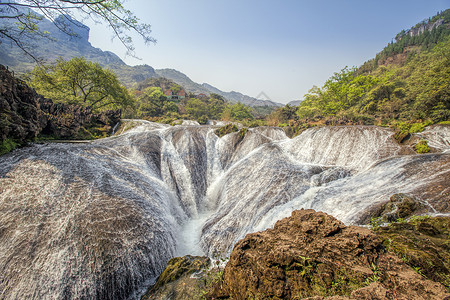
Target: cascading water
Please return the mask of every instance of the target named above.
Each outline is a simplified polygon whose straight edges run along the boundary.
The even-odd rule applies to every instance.
[[[288,139],[281,129],[265,127],[250,129],[243,139],[236,132],[220,138],[214,134],[215,126],[170,126],[134,120],[134,128],[120,135],[86,144],[50,144],[27,147],[1,157],[0,164],[0,299],[88,299],[97,298],[120,299],[132,298],[162,271],[168,259],[177,255],[193,254],[226,255],[234,244],[247,233],[267,228],[296,209],[311,208],[329,213],[348,223],[354,223],[369,206],[385,201],[394,193],[412,191],[434,180],[450,169],[450,132],[445,128],[435,128],[421,133],[431,146],[443,152],[437,154],[401,156],[401,148],[392,138],[391,130],[374,127],[326,127],[309,129],[294,139]]]

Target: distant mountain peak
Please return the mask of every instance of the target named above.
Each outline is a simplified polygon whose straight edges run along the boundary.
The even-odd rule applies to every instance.
[[[193,81],[185,74],[177,70],[169,68],[155,70],[149,65],[128,66],[121,58],[112,52],[99,49],[92,46],[89,41],[90,28],[66,15],[63,15],[56,18],[55,22],[51,22],[47,19],[43,18],[39,25],[42,30],[47,31],[54,40],[43,39],[37,40],[34,48],[38,57],[42,57],[49,62],[54,61],[61,56],[64,59],[70,59],[77,56],[82,56],[91,61],[99,63],[102,67],[106,67],[111,69],[115,72],[122,83],[129,87],[133,86],[150,78],[163,77],[169,79],[183,87],[189,92],[196,94],[206,94],[215,93],[220,95],[231,102],[240,102],[246,105],[253,106],[282,106],[282,104],[273,102],[269,99],[261,100],[234,91],[230,92],[224,92],[209,84],[200,84]],[[32,70],[33,63],[30,59],[23,56],[21,50],[16,47],[7,47],[4,43],[0,45],[0,64],[7,65],[13,69],[18,73],[22,73]],[[5,19],[0,19],[0,25],[5,22]]]
[[[68,33],[68,37],[76,37],[86,42],[90,41],[89,40],[90,27],[89,29],[89,27],[74,19],[67,15],[60,15],[54,20],[53,24],[64,33]]]

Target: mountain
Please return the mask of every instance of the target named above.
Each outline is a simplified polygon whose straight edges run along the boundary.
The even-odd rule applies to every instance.
[[[269,106],[280,107],[284,105],[282,104],[268,100],[264,100],[251,97],[238,92],[233,91],[229,92],[224,92],[206,83],[204,83],[201,85],[211,92],[214,93],[218,94],[234,102],[240,102],[246,105],[254,107],[259,106]]]
[[[181,72],[174,69],[159,69],[155,70],[157,75],[171,80],[180,85],[184,88],[189,92],[196,94],[204,93],[209,95],[210,91],[206,89],[201,85],[193,81],[186,75]]]
[[[186,75],[176,70],[172,69],[159,69],[155,71],[159,76],[167,78],[182,86],[189,92],[197,94],[202,93],[207,94],[214,93],[218,94],[222,96],[226,99],[230,101],[235,103],[240,102],[246,105],[254,107],[257,106],[270,106],[279,107],[284,105],[271,101],[257,99],[243,94],[235,91],[230,92],[226,92],[222,91],[215,87],[207,83],[199,84],[193,81]]]
[[[296,100],[292,101],[290,101],[290,102],[286,104],[292,106],[297,106],[304,100]]]
[[[40,30],[49,32],[49,38],[31,39],[26,39],[26,41],[33,49],[33,54],[38,58],[42,58],[44,62],[50,62],[55,60],[60,57],[68,59],[78,56],[82,56],[91,61],[99,63],[102,67],[106,67],[112,69],[116,73],[123,84],[130,87],[133,83],[157,76],[153,68],[147,65],[131,66],[124,63],[116,54],[93,47],[89,41],[89,27],[71,19],[68,24],[73,35],[68,35],[60,31],[55,24],[43,18],[39,23]],[[23,73],[29,71],[35,66],[35,62],[32,58],[25,55],[21,49],[3,40],[0,46],[0,63],[8,66],[18,73]],[[0,23],[2,27],[7,26],[10,21],[2,19]],[[55,23],[65,22],[62,17],[58,17],[55,21]]]
[[[283,106],[281,104],[270,101],[262,101],[237,92],[224,92],[212,86],[204,84],[202,85],[193,81],[186,75],[176,70],[170,69],[166,69],[154,70],[151,66],[145,65],[129,66],[122,59],[112,52],[93,47],[89,41],[89,36],[90,28],[75,20],[70,19],[68,23],[65,17],[58,17],[53,24],[45,18],[38,23],[42,31],[49,32],[49,38],[42,37],[38,39],[25,39],[33,50],[34,57],[43,58],[44,62],[51,62],[60,57],[68,59],[78,56],[82,56],[91,61],[99,63],[103,67],[112,69],[117,75],[119,79],[125,86],[130,87],[149,78],[164,77],[172,80],[176,83],[182,86],[189,92],[197,94],[202,93],[209,94],[213,92],[221,95],[231,102],[239,102],[251,106]],[[35,62],[32,58],[25,55],[21,49],[7,41],[0,39],[0,64],[8,66],[17,73],[24,73],[31,70],[35,66]],[[6,26],[14,26],[14,20],[0,19],[0,29]],[[60,26],[60,23],[70,27],[69,31],[74,34],[68,35],[60,31],[56,25]]]

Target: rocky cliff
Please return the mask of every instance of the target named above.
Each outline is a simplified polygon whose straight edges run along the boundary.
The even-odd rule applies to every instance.
[[[14,77],[12,72],[2,65],[0,65],[0,143],[10,139],[17,143],[21,143],[35,139],[40,134],[55,138],[90,138],[102,135],[110,130],[120,119],[121,110],[109,111],[97,114],[93,113],[91,108],[65,104],[61,103],[54,103],[38,94],[24,82]]]

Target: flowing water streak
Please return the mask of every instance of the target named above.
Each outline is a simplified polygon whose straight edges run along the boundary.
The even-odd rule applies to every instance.
[[[150,279],[160,274],[168,259],[176,255],[193,254],[226,255],[234,244],[247,233],[273,226],[275,221],[290,214],[294,209],[311,208],[327,212],[350,224],[369,206],[386,201],[391,194],[410,191],[442,175],[440,171],[432,167],[434,163],[448,164],[449,154],[399,156],[401,148],[392,138],[392,130],[375,127],[329,127],[309,129],[294,139],[288,139],[281,129],[264,127],[250,129],[243,139],[236,132],[219,138],[214,134],[215,126],[171,126],[129,119],[129,131],[117,136],[82,145],[60,144],[36,145],[2,156],[0,166],[0,299],[76,299],[97,298],[120,299],[131,297]],[[429,141],[429,145],[445,152],[449,149],[449,130],[437,128],[423,133]]]

